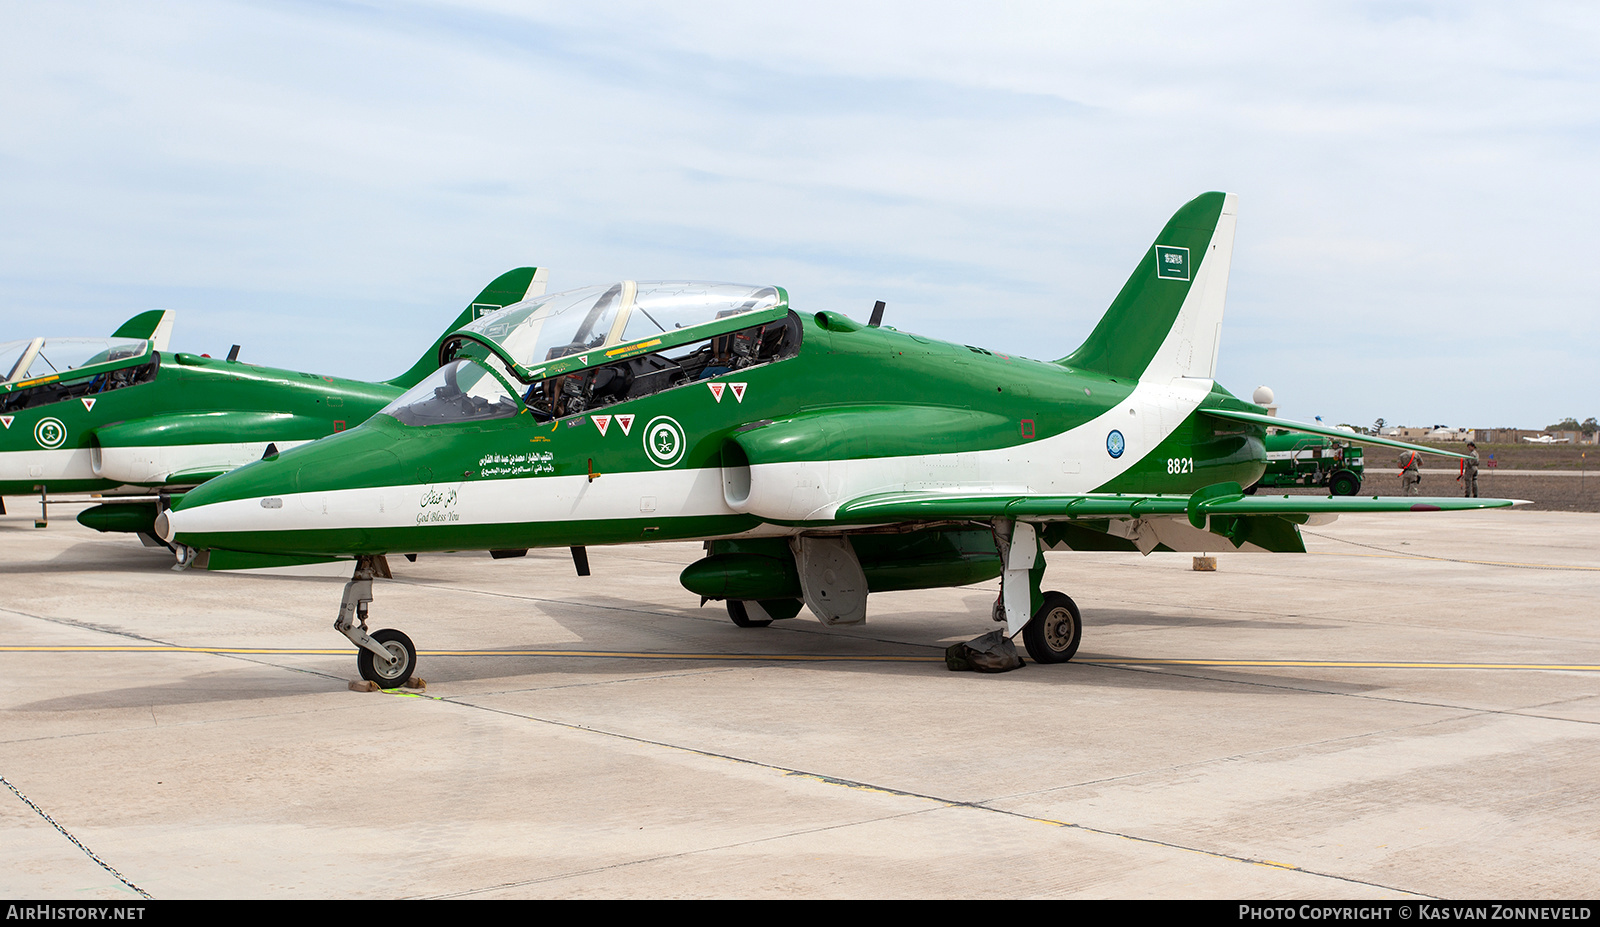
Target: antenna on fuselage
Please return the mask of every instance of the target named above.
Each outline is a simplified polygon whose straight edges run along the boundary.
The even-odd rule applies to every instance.
[[[867,327],[879,327],[881,323],[886,305],[884,301],[880,300],[875,302]]]

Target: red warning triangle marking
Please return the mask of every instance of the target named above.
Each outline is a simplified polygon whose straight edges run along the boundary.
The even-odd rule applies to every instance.
[[[741,403],[748,383],[740,382],[738,383],[728,383],[737,401]]]
[[[0,416],[0,423],[2,423],[6,429],[9,429],[15,417],[7,414],[6,416]]]
[[[720,404],[726,384],[719,382],[710,382],[708,385],[717,402]]]
[[[81,401],[87,411],[91,411],[96,401],[96,399],[92,397],[81,397]]]
[[[632,424],[635,416],[632,414],[617,414],[616,419],[625,436],[630,434]]]
[[[612,416],[608,415],[593,415],[589,417],[596,425],[602,436],[604,436],[610,423]]]

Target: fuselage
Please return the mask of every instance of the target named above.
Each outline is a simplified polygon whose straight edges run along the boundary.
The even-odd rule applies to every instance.
[[[1050,493],[1186,493],[1220,482],[1254,483],[1266,465],[1261,428],[1218,420],[1195,411],[1204,400],[1256,410],[1202,379],[1148,384],[857,323],[836,314],[789,314],[789,353],[568,413],[530,408],[540,384],[518,399],[515,413],[468,421],[410,425],[383,413],[356,428],[248,465],[191,491],[170,515],[172,539],[192,547],[301,556],[345,557],[396,552],[582,545],[798,532],[827,526],[839,504],[866,494],[907,490]],[[648,354],[632,353],[636,369],[648,371]]]

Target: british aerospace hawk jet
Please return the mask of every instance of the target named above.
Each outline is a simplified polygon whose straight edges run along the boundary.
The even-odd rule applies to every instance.
[[[360,673],[383,687],[403,685],[413,674],[417,653],[405,633],[366,630],[372,580],[387,575],[387,553],[571,547],[583,573],[586,545],[701,539],[708,553],[680,576],[689,593],[725,601],[733,622],[752,627],[795,616],[803,605],[827,625],[862,622],[871,592],[1001,581],[993,617],[1041,663],[1066,662],[1078,649],[1083,623],[1070,596],[1042,588],[1046,550],[1305,551],[1299,529],[1342,514],[1509,506],[1510,500],[1245,495],[1268,464],[1263,441],[1267,425],[1393,448],[1410,444],[1278,419],[1213,382],[1235,225],[1235,196],[1209,192],[1184,205],[1168,222],[1084,344],[1063,358],[1047,362],[911,334],[825,310],[793,306],[781,286],[625,281],[527,299],[464,325],[441,344],[438,370],[361,426],[240,468],[189,493],[157,525],[183,558],[226,569],[344,559],[356,561],[335,626],[357,645]]]

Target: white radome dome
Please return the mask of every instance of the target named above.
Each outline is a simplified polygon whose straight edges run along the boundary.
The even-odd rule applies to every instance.
[[[1275,396],[1273,390],[1265,385],[1256,388],[1252,396],[1252,400],[1256,405],[1267,406],[1274,404]]]

